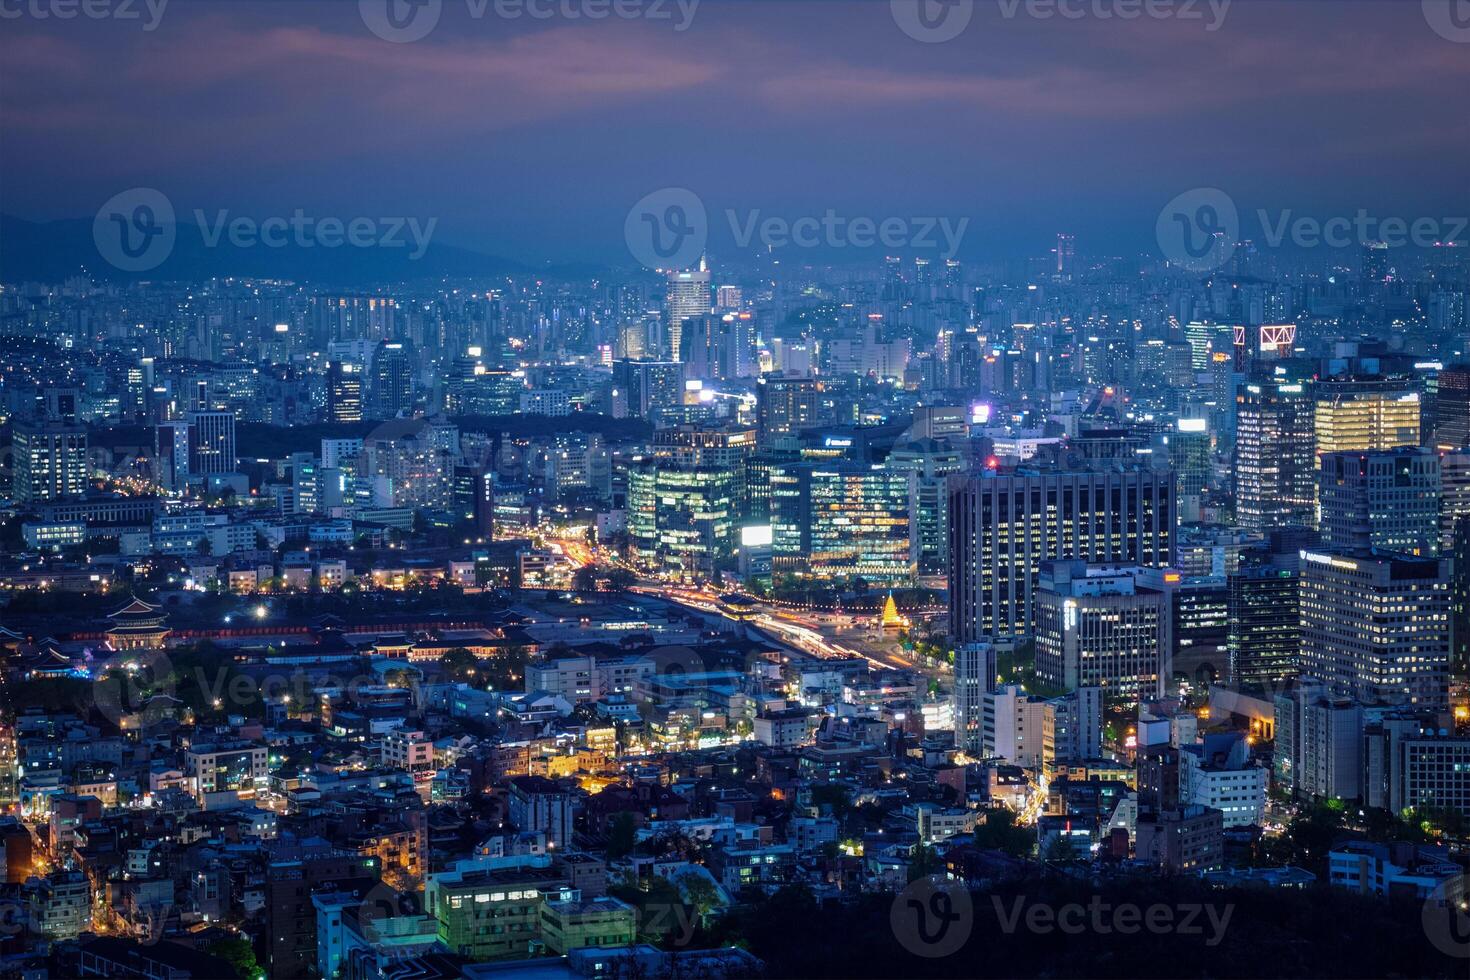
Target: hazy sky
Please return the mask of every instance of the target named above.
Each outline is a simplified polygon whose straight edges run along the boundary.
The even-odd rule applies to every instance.
[[[1041,251],[1059,228],[1076,231],[1080,252],[1147,248],[1161,205],[1190,187],[1222,187],[1246,210],[1291,208],[1302,213],[1449,217],[1470,211],[1470,36],[1458,43],[1435,31],[1419,0],[1234,0],[1223,13],[1203,0],[1180,16],[1121,20],[1128,0],[1066,0],[1077,17],[1041,16],[1053,3],[976,0],[970,21],[955,39],[927,44],[904,34],[888,1],[701,0],[691,17],[671,0],[654,17],[589,19],[582,0],[537,0],[553,17],[501,17],[497,0],[444,0],[433,32],[413,43],[389,43],[368,30],[358,0],[171,0],[154,30],[144,0],[129,0],[138,19],[38,18],[63,0],[0,0],[0,211],[31,219],[91,217],[112,194],[137,186],[161,189],[183,215],[198,207],[212,214],[438,217],[437,239],[524,260],[626,261],[622,224],[633,202],[664,186],[691,188],[723,227],[726,209],[792,219],[833,210],[843,217],[968,217],[965,254]]]

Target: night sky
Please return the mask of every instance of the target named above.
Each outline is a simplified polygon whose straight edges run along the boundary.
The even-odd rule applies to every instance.
[[[389,43],[367,30],[356,0],[172,0],[154,31],[139,0],[139,20],[40,20],[28,13],[0,24],[0,211],[32,220],[91,217],[106,198],[133,186],[160,188],[183,214],[194,207],[247,215],[437,216],[437,240],[527,261],[617,261],[628,207],[658,187],[692,188],[721,223],[726,207],[794,218],[832,209],[849,216],[964,216],[971,220],[962,257],[1040,252],[1065,228],[1086,252],[1148,248],[1162,203],[1193,186],[1222,187],[1246,210],[1290,208],[1309,214],[1460,215],[1470,213],[1470,46],[1432,31],[1419,0],[1236,0],[1213,32],[1214,12],[1201,2],[1194,19],[1040,19],[982,0],[959,38],[923,44],[900,31],[888,2],[702,0],[686,30],[672,2],[663,19],[624,20],[471,18],[464,0],[446,0],[435,30],[417,43]]]

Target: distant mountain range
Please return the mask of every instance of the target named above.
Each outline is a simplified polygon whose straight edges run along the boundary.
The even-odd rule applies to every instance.
[[[579,278],[602,274],[606,270],[590,266],[531,266],[467,249],[430,242],[418,258],[409,258],[416,250],[413,236],[407,228],[396,231],[404,247],[305,246],[292,242],[275,248],[259,243],[246,247],[231,243],[228,234],[219,234],[214,245],[208,244],[206,231],[188,214],[179,216],[173,247],[158,266],[141,272],[125,272],[103,258],[93,237],[93,219],[68,219],[37,223],[0,213],[0,283],[34,282],[54,283],[83,274],[99,280],[196,282],[219,277],[257,277],[345,286],[363,286],[396,282],[538,274],[553,278]],[[214,216],[208,216],[208,236],[215,236]]]

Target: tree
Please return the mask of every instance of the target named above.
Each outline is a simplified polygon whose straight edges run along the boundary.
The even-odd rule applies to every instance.
[[[462,647],[456,647],[445,652],[440,659],[440,663],[448,675],[456,682],[470,682],[477,672],[478,660],[472,652]]]
[[[608,577],[611,588],[615,591],[621,592],[626,591],[637,582],[637,575],[625,567],[615,567],[609,572]]]
[[[908,880],[912,882],[938,872],[943,866],[935,849],[931,846],[922,843],[915,846],[911,853],[907,872]]]
[[[976,826],[974,838],[977,847],[999,850],[1017,858],[1030,858],[1034,843],[1034,834],[1028,829],[1016,825],[1016,812],[1002,807],[987,811],[983,822]]]
[[[206,952],[230,963],[240,980],[256,980],[264,975],[256,957],[255,952],[250,942],[244,936],[233,936],[215,942],[206,947]]]
[[[578,591],[595,591],[600,571],[593,565],[580,566],[573,574],[572,579],[573,588]]]

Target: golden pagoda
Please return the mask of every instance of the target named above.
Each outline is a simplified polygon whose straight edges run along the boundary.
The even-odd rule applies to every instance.
[[[909,625],[908,619],[899,613],[894,599],[890,591],[885,602],[881,617],[881,626],[885,629],[901,629]]]

